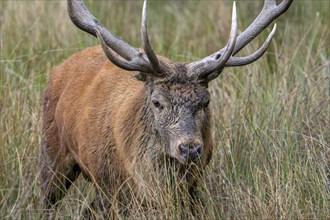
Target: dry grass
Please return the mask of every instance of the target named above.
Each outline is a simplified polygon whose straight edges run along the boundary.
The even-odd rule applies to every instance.
[[[287,13],[277,20],[278,29],[273,42],[266,55],[257,62],[246,67],[228,69],[211,85],[214,134],[216,145],[214,156],[201,186],[201,192],[204,203],[197,206],[199,219],[236,218],[329,219],[330,169],[330,103],[329,26],[330,18],[328,1],[295,1]],[[80,31],[72,25],[66,13],[66,3],[62,1],[1,1],[0,26],[1,44],[0,108],[0,219],[30,219],[41,218],[41,194],[38,179],[38,159],[41,128],[41,96],[46,84],[46,80],[52,66],[61,62],[64,58],[78,50],[98,43],[95,39]],[[151,38],[156,51],[175,60],[194,60],[211,53],[224,45],[230,28],[230,4],[225,1],[183,1],[180,7],[174,2],[158,1],[149,4],[149,22]],[[88,8],[114,32],[135,46],[140,46],[139,30],[141,2],[129,1],[122,2],[88,1]],[[68,194],[58,205],[56,217],[79,218],[93,195],[92,187],[80,177]],[[138,205],[126,218],[193,218],[189,210],[179,209],[174,200],[159,197],[159,210],[144,210]],[[262,7],[259,1],[238,1],[239,28],[246,27]],[[242,53],[253,52],[268,33],[264,33]]]

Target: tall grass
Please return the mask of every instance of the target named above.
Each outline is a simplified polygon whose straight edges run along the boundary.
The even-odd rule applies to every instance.
[[[330,171],[330,100],[329,27],[330,17],[328,1],[295,1],[289,10],[277,20],[278,29],[270,48],[263,58],[249,66],[226,69],[218,79],[211,83],[213,122],[213,134],[216,146],[213,157],[201,185],[202,203],[198,205],[197,212],[200,219],[234,218],[329,219]],[[33,219],[42,217],[40,184],[38,180],[38,160],[41,131],[41,97],[51,68],[71,54],[81,49],[99,43],[94,38],[80,31],[72,25],[67,15],[65,1],[1,1],[0,26],[1,44],[0,108],[0,219]],[[155,1],[149,3],[149,30],[154,48],[158,53],[179,61],[192,61],[207,55],[224,46],[230,29],[230,1],[185,1],[179,2]],[[135,46],[140,47],[139,27],[142,1],[88,1],[87,6],[109,29]],[[58,205],[56,217],[79,218],[93,195],[91,184],[80,177],[63,200]],[[159,203],[164,209],[155,213],[139,208],[129,214],[127,218],[192,218],[190,210],[177,210],[175,203],[168,198],[159,198]],[[255,18],[262,6],[261,1],[238,1],[239,27],[242,31]],[[262,42],[268,33],[263,33],[240,54],[252,53]]]

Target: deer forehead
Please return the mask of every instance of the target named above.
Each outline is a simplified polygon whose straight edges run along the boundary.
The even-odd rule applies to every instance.
[[[187,81],[185,82],[174,82],[171,80],[167,81],[159,82],[154,86],[153,92],[155,97],[164,99],[170,102],[174,105],[183,105],[187,106],[189,104],[197,104],[203,100],[209,99],[209,92],[208,92],[206,87],[196,82]]]

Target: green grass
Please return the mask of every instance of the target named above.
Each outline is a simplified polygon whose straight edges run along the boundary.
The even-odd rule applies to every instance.
[[[218,79],[211,83],[213,122],[213,132],[216,148],[202,184],[203,205],[198,206],[199,219],[238,218],[329,219],[330,171],[330,39],[329,35],[330,5],[329,1],[295,1],[290,9],[276,21],[278,25],[277,32],[268,52],[258,61],[248,66],[226,69]],[[51,68],[76,51],[98,43],[96,39],[82,32],[72,25],[67,15],[66,1],[1,1],[0,26],[1,44],[0,108],[0,219],[30,219],[41,218],[42,213],[40,184],[38,178],[38,162],[41,125],[42,94]],[[230,30],[231,1],[182,1],[180,6],[173,1],[149,1],[149,32],[154,49],[160,54],[175,60],[192,61],[208,55],[224,46]],[[139,30],[142,1],[88,1],[86,6],[112,31],[136,47],[141,47]],[[80,177],[68,194],[58,205],[57,217],[79,218],[93,195],[91,184]],[[163,197],[159,202],[161,207],[168,207],[162,212],[155,213],[138,209],[128,217],[154,218],[159,216],[170,220],[180,215],[191,219],[191,214],[186,210],[178,210],[175,201]],[[253,19],[261,8],[261,1],[238,1],[239,28],[243,30]],[[269,32],[270,27],[248,46],[241,54],[251,53],[260,45]]]

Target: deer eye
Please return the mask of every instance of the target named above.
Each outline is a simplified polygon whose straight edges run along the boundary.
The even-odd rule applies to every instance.
[[[152,100],[152,103],[155,108],[157,108],[161,109],[162,107],[159,101],[157,100]]]

